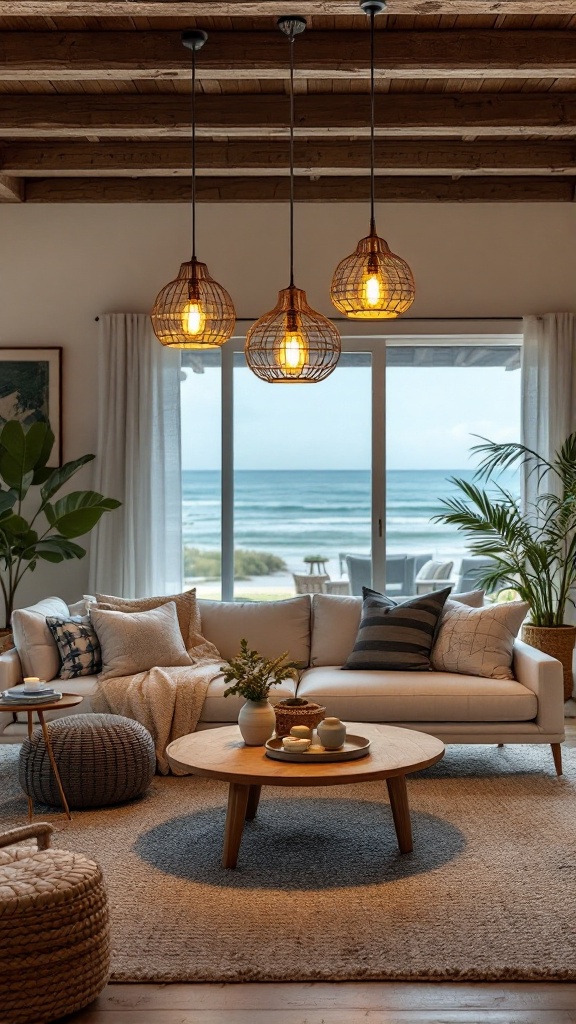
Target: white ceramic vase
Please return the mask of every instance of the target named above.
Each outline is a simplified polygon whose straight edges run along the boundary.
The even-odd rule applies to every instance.
[[[274,733],[276,722],[274,708],[268,700],[254,701],[248,700],[240,710],[238,720],[240,731],[246,745],[262,746]]]
[[[338,719],[334,717],[323,718],[317,727],[317,733],[321,744],[328,750],[335,750],[340,748],[344,743],[346,739],[346,726]]]

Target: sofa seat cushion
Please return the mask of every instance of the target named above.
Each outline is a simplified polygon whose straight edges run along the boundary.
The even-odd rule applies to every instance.
[[[298,695],[326,706],[327,714],[351,721],[380,722],[420,721],[425,722],[505,722],[534,720],[537,714],[537,700],[534,693],[515,680],[499,680],[451,673],[353,670],[342,672],[338,666],[308,669],[304,674],[298,688]]]
[[[221,675],[210,682],[205,698],[199,722],[210,723],[237,723],[239,711],[245,702],[244,698],[237,696],[224,697],[224,691],[228,686]],[[269,695],[270,702],[274,704],[281,700],[294,696],[296,686],[292,680],[287,680],[272,688]]]
[[[227,602],[199,600],[202,635],[217,647],[224,661],[238,656],[241,639],[245,638],[250,649],[255,649],[263,656],[272,660],[287,650],[289,660],[301,665],[308,665],[310,654],[310,627],[311,607],[309,594],[283,601]]]

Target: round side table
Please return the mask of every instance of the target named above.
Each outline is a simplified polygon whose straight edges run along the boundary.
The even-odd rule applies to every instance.
[[[37,713],[48,753],[66,816],[71,820],[71,815],[64,791],[50,740],[49,730],[43,712],[68,709],[76,706],[82,702],[84,698],[80,695],[65,692],[59,700],[47,701],[40,704],[32,704],[24,701],[20,704],[13,702],[0,702],[0,710],[9,710],[15,714],[22,713],[27,713],[28,733],[29,739],[32,735],[33,729],[33,713]],[[28,795],[28,816],[31,822],[33,815],[33,805],[32,798]]]

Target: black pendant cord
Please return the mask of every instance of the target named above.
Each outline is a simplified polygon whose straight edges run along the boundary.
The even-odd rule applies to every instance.
[[[196,257],[196,51],[192,48],[192,84],[191,107],[192,130],[191,135],[192,177],[191,187],[192,199],[192,262]]]
[[[376,235],[375,214],[375,10],[373,6],[370,10],[370,113],[371,121],[370,154],[371,167],[370,176],[370,235]]]
[[[294,32],[291,32],[289,37],[290,53],[290,142],[289,146],[290,158],[290,223],[289,236],[290,258],[290,287],[294,287],[294,43],[295,37]]]

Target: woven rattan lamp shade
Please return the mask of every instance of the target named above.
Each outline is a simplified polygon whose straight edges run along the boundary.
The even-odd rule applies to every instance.
[[[180,349],[203,349],[220,347],[231,337],[235,323],[235,310],[228,292],[209,276],[207,265],[194,259],[181,264],[178,277],[165,286],[157,296],[151,315],[152,326],[158,339],[163,345]]]
[[[245,346],[245,355],[248,366],[261,379],[270,383],[318,383],[327,377],[335,368],[340,357],[341,345],[339,333],[329,320],[309,306],[304,291],[292,285],[279,292],[277,304],[271,311],[263,315],[248,331]]]
[[[338,264],[333,277],[331,289],[331,298],[337,309],[350,319],[392,319],[403,313],[411,306],[415,296],[415,286],[413,276],[409,266],[402,258],[391,252],[386,242],[376,234],[371,234],[359,241],[354,253],[346,257]]]

